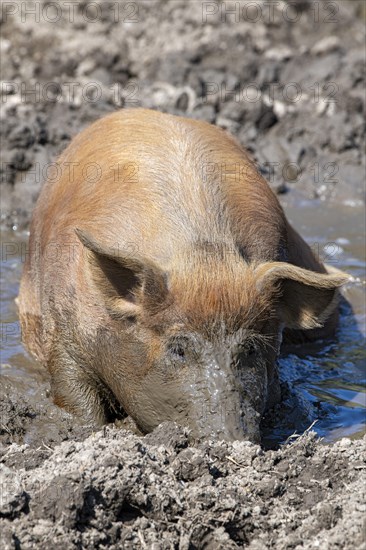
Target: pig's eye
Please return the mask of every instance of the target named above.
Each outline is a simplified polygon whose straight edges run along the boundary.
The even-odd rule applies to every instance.
[[[184,361],[185,359],[185,350],[182,344],[181,344],[177,342],[174,342],[169,345],[169,351],[173,358],[177,360]]]
[[[254,344],[246,345],[248,344],[241,344],[243,345],[239,345],[239,353],[245,357],[252,357],[256,355],[257,350]]]
[[[247,356],[251,357],[255,355],[256,353],[256,349],[254,345],[250,345],[247,349]]]
[[[185,351],[182,346],[178,345],[176,345],[173,349],[174,356],[175,355],[181,357],[179,358],[184,358],[185,356]]]

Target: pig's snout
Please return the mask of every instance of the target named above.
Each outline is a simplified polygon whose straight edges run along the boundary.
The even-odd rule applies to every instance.
[[[240,379],[231,367],[223,368],[217,361],[212,361],[207,367],[200,372],[190,386],[189,391],[191,398],[191,413],[188,419],[194,436],[198,438],[205,437],[211,437],[228,441],[239,440],[250,440],[256,443],[260,443],[260,420],[261,416],[245,396]]]
[[[184,356],[184,362],[177,357],[172,363],[169,359],[159,368],[151,369],[148,373],[134,397],[129,413],[145,433],[150,432],[161,423],[168,420],[189,427],[194,439],[209,438],[228,440],[250,440],[256,443],[260,443],[260,421],[267,395],[267,385],[266,362],[259,356],[254,358],[241,350],[236,344],[231,346],[222,341],[214,344],[203,340],[199,343],[196,335],[195,347],[185,340],[179,346],[180,356]],[[174,348],[174,355],[178,355],[177,344]]]

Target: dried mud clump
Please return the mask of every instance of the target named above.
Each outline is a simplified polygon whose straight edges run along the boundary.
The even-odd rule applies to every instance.
[[[279,548],[337,548],[362,549],[364,533],[365,440],[354,441],[344,439],[331,446],[322,445],[312,431],[275,451],[265,451],[250,442],[214,442],[194,443],[190,439],[188,431],[172,423],[165,423],[143,439],[122,429],[108,427],[81,441],[65,441],[53,449],[48,446],[43,448],[43,455],[30,467],[36,449],[26,445],[11,444],[2,455],[0,466],[1,483],[0,528],[4,549],[57,547],[65,549],[124,548],[182,549],[201,548],[223,549],[248,547],[254,549]]]

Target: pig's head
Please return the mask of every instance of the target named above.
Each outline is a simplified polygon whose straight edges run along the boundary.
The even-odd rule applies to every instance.
[[[212,435],[224,439],[250,439],[258,442],[260,418],[266,407],[280,398],[276,361],[280,349],[282,328],[310,329],[321,326],[336,305],[337,289],[346,280],[340,275],[317,274],[283,262],[267,262],[248,265],[238,253],[221,254],[205,253],[204,247],[176,259],[171,266],[162,268],[146,258],[112,250],[95,241],[90,235],[78,230],[78,236],[88,251],[87,267],[95,290],[110,316],[110,325],[105,330],[110,334],[105,343],[99,337],[96,354],[98,362],[104,361],[103,378],[142,431],[147,433],[164,421],[171,420],[189,427],[197,437]]]

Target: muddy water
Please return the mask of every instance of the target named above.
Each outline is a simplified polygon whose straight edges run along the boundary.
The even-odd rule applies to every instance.
[[[281,379],[284,385],[286,398],[275,419],[265,429],[265,442],[269,446],[283,441],[295,431],[302,432],[315,421],[314,429],[327,440],[332,441],[345,436],[359,437],[364,433],[366,412],[365,374],[366,352],[364,344],[366,335],[365,299],[364,214],[363,205],[353,202],[337,205],[303,200],[289,195],[289,199],[285,196],[283,203],[289,219],[311,245],[322,260],[351,274],[355,278],[344,290],[344,295],[349,304],[343,304],[341,310],[340,330],[336,339],[331,342],[320,342],[310,346],[292,347],[280,360]],[[38,398],[39,390],[47,378],[42,369],[28,355],[23,349],[20,340],[20,331],[14,299],[17,295],[22,266],[27,250],[26,244],[27,234],[6,233],[2,236],[1,313],[1,374],[30,397]]]
[[[354,280],[344,288],[343,294],[348,303],[342,303],[339,331],[334,341],[294,347],[280,359],[281,378],[288,386],[290,396],[276,426],[271,432],[266,434],[267,439],[279,442],[290,435],[294,427],[300,432],[314,422],[314,428],[326,441],[333,441],[343,437],[360,437],[365,433],[366,409],[365,377],[366,355],[365,339],[366,333],[365,305],[366,301],[365,270],[365,230],[364,205],[355,201],[349,201],[340,205],[297,199],[293,196],[282,201],[288,218],[310,245],[323,262],[345,271],[353,276]]]

